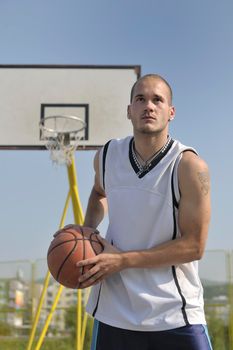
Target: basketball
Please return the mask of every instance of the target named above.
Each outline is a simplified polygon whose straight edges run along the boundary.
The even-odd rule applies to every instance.
[[[80,269],[75,265],[79,261],[94,257],[102,252],[104,248],[99,239],[99,233],[97,229],[75,225],[63,229],[59,231],[50,244],[47,255],[47,262],[49,270],[54,279],[62,285],[69,288],[78,289],[79,285],[78,278],[87,271],[91,267],[84,267]]]

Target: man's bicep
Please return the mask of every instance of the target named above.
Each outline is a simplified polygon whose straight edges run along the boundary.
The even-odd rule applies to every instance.
[[[101,178],[100,166],[100,162],[99,160],[101,152],[101,150],[98,150],[96,154],[94,160],[95,180],[94,178],[94,187],[93,187],[96,192],[100,195],[104,197],[106,197],[105,190],[104,190]]]
[[[179,183],[181,194],[178,219],[179,228],[182,236],[185,236],[199,245],[200,250],[203,251],[207,237],[210,218],[210,180],[208,168],[205,162],[203,161],[194,154],[184,154],[182,161],[179,168]]]
[[[93,188],[100,196],[105,197],[106,197],[105,191],[104,190],[101,184],[100,183],[99,179],[95,176],[95,180]]]

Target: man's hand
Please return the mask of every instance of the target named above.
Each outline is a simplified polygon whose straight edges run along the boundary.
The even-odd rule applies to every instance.
[[[100,254],[93,258],[83,260],[77,263],[77,268],[81,268],[90,266],[90,270],[84,273],[79,279],[80,284],[78,288],[86,288],[91,286],[100,282],[107,277],[113,274],[122,270],[123,268],[123,257],[120,251],[100,236],[98,236],[101,242],[104,246],[104,251]]]

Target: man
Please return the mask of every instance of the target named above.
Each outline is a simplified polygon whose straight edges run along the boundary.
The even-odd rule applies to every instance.
[[[197,261],[202,257],[206,243],[210,214],[210,185],[208,167],[192,148],[183,145],[169,136],[169,124],[175,115],[175,109],[172,103],[172,91],[168,83],[159,75],[150,74],[142,77],[136,82],[131,91],[131,101],[128,107],[128,117],[133,126],[133,136],[120,140],[111,140],[96,154],[94,162],[95,174],[95,182],[90,196],[84,225],[97,228],[108,209],[109,215],[109,225],[105,241],[101,238],[105,248],[103,253],[93,258],[78,263],[77,267],[89,266],[90,270],[80,277],[80,287],[84,288],[94,285],[86,310],[96,318],[93,336],[92,349],[103,350],[171,350],[206,350],[211,348],[208,336],[203,308],[202,287],[198,276]]]

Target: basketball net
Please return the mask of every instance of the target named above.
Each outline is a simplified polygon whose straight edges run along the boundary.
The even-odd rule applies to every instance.
[[[50,151],[50,157],[53,163],[59,165],[70,165],[73,159],[74,153],[77,148],[79,140],[82,139],[79,133],[87,127],[84,121],[78,117],[74,116],[69,116],[61,115],[59,116],[50,116],[46,117],[40,121],[41,139],[45,140],[45,144],[46,148]]]

